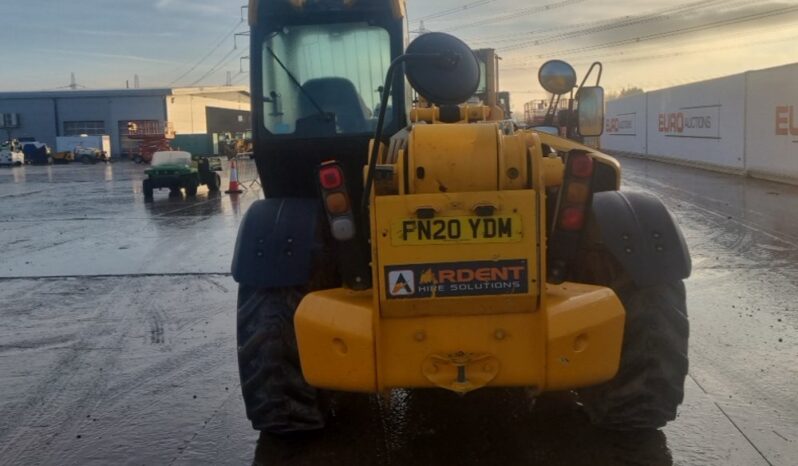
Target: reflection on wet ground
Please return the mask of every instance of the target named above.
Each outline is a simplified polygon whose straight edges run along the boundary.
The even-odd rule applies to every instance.
[[[220,193],[210,193],[202,186],[194,199],[182,196],[170,197],[168,190],[156,191],[154,203],[146,203],[141,192],[144,166],[121,162],[116,164],[90,166],[76,165],[42,167],[26,166],[0,172],[0,200],[5,204],[0,223],[3,228],[3,240],[14,247],[0,252],[0,277],[22,277],[160,273],[166,266],[171,273],[228,273],[230,257],[241,215],[262,194],[253,190],[241,196],[231,196]],[[228,180],[223,176],[223,186]]]
[[[125,163],[91,166],[24,167],[0,172],[0,338],[0,464],[279,464],[403,465],[494,464],[787,465],[798,464],[798,407],[794,387],[798,381],[798,315],[795,304],[798,285],[798,188],[634,159],[623,159],[625,189],[648,190],[663,198],[682,226],[694,260],[694,276],[687,282],[691,331],[691,365],[684,404],[677,420],[658,433],[613,433],[592,428],[569,393],[550,394],[534,399],[521,389],[486,389],[463,397],[438,390],[396,390],[383,397],[355,394],[331,394],[329,427],[323,432],[291,439],[257,435],[246,422],[238,386],[234,333],[236,285],[227,273],[239,220],[259,194],[253,190],[236,199],[224,194],[213,196],[202,189],[196,199],[170,198],[164,190],[148,205],[140,192],[143,167]]]
[[[336,395],[332,404],[334,414],[326,431],[302,438],[282,439],[262,435],[258,443],[254,463],[259,465],[278,464],[306,465],[341,464],[340,458],[348,458],[348,464],[396,464],[403,465],[486,464],[490,465],[533,464],[561,465],[588,464],[671,465],[672,460],[662,431],[642,433],[618,433],[599,430],[591,426],[568,393],[554,394],[535,399],[520,389],[489,389],[463,396],[436,390],[396,390],[384,399],[362,395]],[[375,419],[382,419],[381,424],[374,426]]]

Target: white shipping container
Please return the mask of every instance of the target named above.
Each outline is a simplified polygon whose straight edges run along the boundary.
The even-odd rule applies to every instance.
[[[703,165],[709,165],[740,171],[745,170],[745,126],[746,82],[745,75],[741,74],[647,93],[647,154]]]
[[[601,140],[601,147],[605,149],[641,154],[646,154],[646,94],[640,94],[608,102],[605,117],[605,130]]]
[[[110,136],[106,135],[100,135],[96,136],[60,136],[56,138],[56,152],[72,152],[76,147],[81,146],[87,148],[95,148],[107,153],[109,158],[112,156],[111,151],[111,143]]]
[[[752,175],[780,179],[798,180],[798,64],[794,64],[770,69],[748,72],[746,128],[746,142],[747,168]]]

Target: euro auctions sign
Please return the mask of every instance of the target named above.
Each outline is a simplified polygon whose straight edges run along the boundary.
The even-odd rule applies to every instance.
[[[636,124],[637,116],[635,112],[631,113],[620,114],[606,118],[605,125],[605,130],[608,135],[617,135],[632,136],[636,135]]]
[[[658,118],[658,131],[668,137],[700,138],[711,139],[720,139],[719,122],[721,105],[711,105],[709,106],[685,107],[681,108],[674,112],[669,112],[659,113]]]

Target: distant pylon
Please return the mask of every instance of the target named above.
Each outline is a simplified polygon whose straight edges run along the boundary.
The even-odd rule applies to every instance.
[[[70,84],[65,86],[59,87],[56,89],[65,89],[76,90],[81,88],[85,88],[86,87],[77,83],[76,77],[74,72],[70,72]]]

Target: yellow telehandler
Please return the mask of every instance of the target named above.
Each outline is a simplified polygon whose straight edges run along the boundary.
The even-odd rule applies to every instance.
[[[661,202],[649,194],[619,192],[621,170],[617,160],[579,142],[582,137],[598,137],[603,129],[603,90],[597,86],[577,85],[576,73],[567,63],[555,60],[542,65],[538,80],[549,93],[574,96],[563,139],[548,127],[519,130],[489,106],[464,104],[476,91],[481,77],[475,53],[456,37],[441,33],[424,33],[408,44],[403,0],[252,0],[250,6],[254,154],[266,199],[255,202],[241,221],[231,271],[239,286],[237,318],[240,379],[247,415],[255,429],[280,434],[323,428],[326,416],[319,404],[319,390],[382,392],[395,388],[436,387],[463,394],[485,387],[525,386],[537,392],[575,389],[592,422],[612,429],[652,429],[674,419],[687,373],[688,324],[683,279],[690,275],[690,258],[680,230]],[[414,107],[411,88],[430,106]]]

